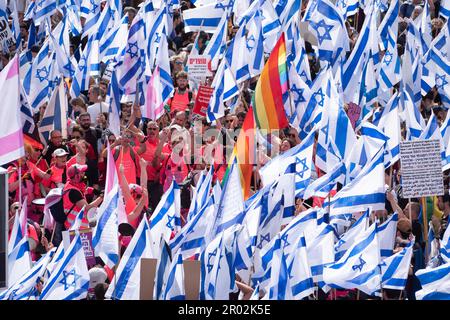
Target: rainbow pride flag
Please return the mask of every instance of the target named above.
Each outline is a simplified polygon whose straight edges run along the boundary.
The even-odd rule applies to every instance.
[[[270,130],[286,128],[289,124],[285,113],[285,105],[289,103],[288,73],[286,59],[286,46],[284,32],[282,34],[270,55],[258,80],[253,98],[254,113],[256,122],[260,129]]]

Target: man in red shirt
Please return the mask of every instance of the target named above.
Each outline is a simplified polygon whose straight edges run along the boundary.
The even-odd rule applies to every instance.
[[[192,92],[188,87],[188,76],[186,72],[182,71],[177,74],[176,78],[177,88],[175,89],[174,96],[167,102],[170,107],[171,118],[173,118],[176,113],[180,111],[185,111],[189,109],[195,99]]]

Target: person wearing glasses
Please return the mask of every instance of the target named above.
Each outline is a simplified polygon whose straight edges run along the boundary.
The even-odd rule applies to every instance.
[[[62,149],[69,153],[69,150],[67,146],[63,144],[63,138],[62,133],[58,130],[52,130],[50,133],[50,140],[47,145],[47,146],[43,152],[44,156],[44,158],[47,162],[47,163],[50,167],[52,164],[51,162],[53,158],[53,154],[56,149]]]
[[[156,149],[159,143],[159,128],[158,124],[154,121],[149,121],[146,126],[146,130],[147,134],[145,140],[146,148],[144,152],[140,147],[134,147],[134,150],[139,156],[150,164],[152,163],[155,156]],[[149,208],[153,211],[156,207],[162,195],[162,186],[159,181],[160,175],[161,164],[160,162],[156,168],[151,165],[146,166],[147,174],[147,189],[150,195],[149,204]]]

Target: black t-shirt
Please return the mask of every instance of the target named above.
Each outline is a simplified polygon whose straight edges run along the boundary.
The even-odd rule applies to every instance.
[[[92,128],[92,127],[87,130],[85,130],[85,139],[93,148],[95,155],[96,158],[94,159],[98,159],[98,151],[97,142],[102,136],[102,130],[98,128]]]
[[[78,201],[84,199],[83,195],[82,194],[79,190],[73,189],[72,188],[69,192],[68,197],[69,195],[69,199],[72,203],[73,204],[77,203]]]

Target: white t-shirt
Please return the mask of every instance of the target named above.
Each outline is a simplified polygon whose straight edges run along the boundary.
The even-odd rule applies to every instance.
[[[96,103],[92,105],[87,108],[87,111],[90,115],[92,124],[96,124],[98,114],[102,113],[103,112],[108,112],[109,110],[108,105],[104,102],[99,102],[101,103]]]

